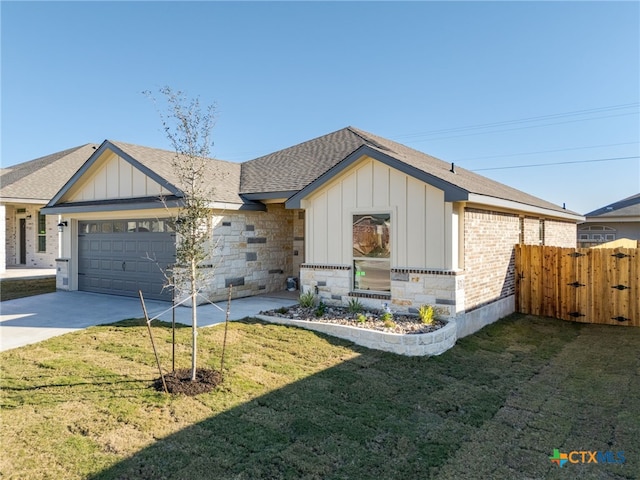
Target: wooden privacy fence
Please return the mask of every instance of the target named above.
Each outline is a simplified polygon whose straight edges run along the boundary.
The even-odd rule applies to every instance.
[[[516,245],[516,294],[517,310],[522,313],[553,317],[576,322],[640,326],[640,249],[636,248],[583,248],[579,249],[528,245]]]

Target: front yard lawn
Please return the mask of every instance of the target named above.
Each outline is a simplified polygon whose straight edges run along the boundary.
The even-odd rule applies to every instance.
[[[443,356],[427,358],[406,357],[371,350],[310,331],[247,320],[229,326],[225,383],[214,392],[194,397],[167,397],[150,387],[158,374],[144,323],[138,320],[91,328],[0,354],[2,426],[1,478],[178,479],[344,479],[593,478],[630,479],[640,477],[640,328],[580,324],[515,314],[461,340]],[[566,463],[562,469],[549,460],[555,448],[564,453],[576,451],[623,452],[624,464]],[[223,327],[200,329],[200,355],[203,367],[219,369]],[[170,328],[163,326],[153,328],[165,369],[170,369]],[[177,367],[189,367],[190,327],[178,329]]]

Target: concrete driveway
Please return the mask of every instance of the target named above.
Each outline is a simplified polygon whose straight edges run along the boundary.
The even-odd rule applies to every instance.
[[[75,291],[71,292],[60,291],[52,293],[0,302],[0,351],[8,350],[95,325],[110,323],[130,318],[139,318],[144,316],[139,299],[134,298]],[[298,292],[281,292],[268,295],[262,295],[231,300],[230,319],[236,320],[255,315],[261,311],[292,305],[298,302]],[[218,304],[199,305],[197,309],[199,326],[208,326],[224,322],[227,308],[226,301]],[[172,316],[170,303],[150,300],[145,301],[149,317],[171,322]],[[175,310],[176,321],[191,326],[191,308],[178,306]]]

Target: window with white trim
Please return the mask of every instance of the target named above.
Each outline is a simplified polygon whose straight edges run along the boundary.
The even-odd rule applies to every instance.
[[[46,252],[46,216],[38,212],[38,231],[37,229],[38,234],[37,238],[38,248],[38,253],[42,253]]]

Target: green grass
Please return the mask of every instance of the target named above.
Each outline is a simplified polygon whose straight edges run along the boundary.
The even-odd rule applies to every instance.
[[[54,278],[30,279],[2,280],[0,283],[0,301],[10,300],[25,297],[54,292],[56,291],[56,279]]]
[[[249,320],[230,324],[225,383],[216,391],[196,397],[168,397],[149,388],[157,372],[145,325],[136,321],[92,328],[0,354],[3,454],[0,458],[0,474],[3,478],[126,479],[184,478],[241,479],[311,479],[608,478],[637,478],[640,472],[637,440],[640,436],[640,329],[577,324],[516,314],[459,341],[454,348],[437,358],[411,358],[370,350],[314,332]],[[554,447],[566,452],[573,450],[624,450],[627,460],[625,465],[568,465],[561,470],[548,461]],[[223,328],[200,329],[200,357],[202,367],[219,368]],[[170,368],[170,329],[164,324],[153,328],[164,368]],[[178,329],[177,367],[189,367],[190,328]]]

